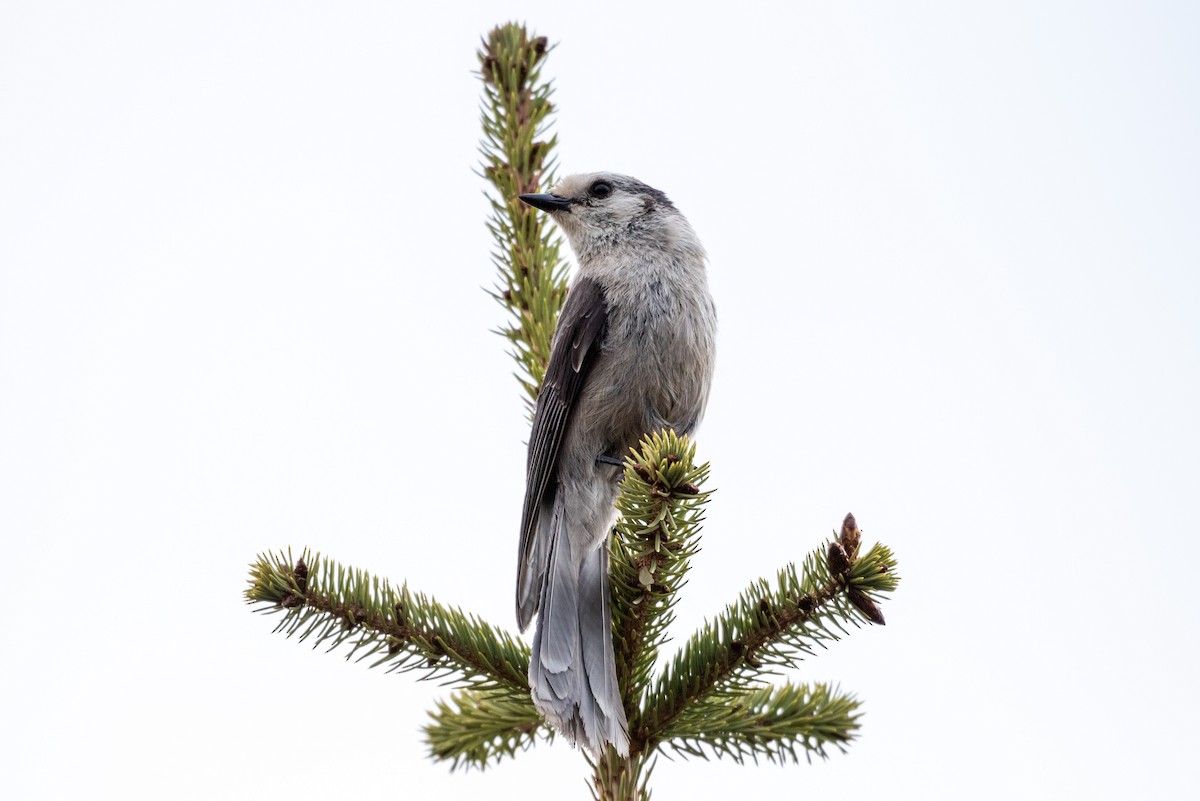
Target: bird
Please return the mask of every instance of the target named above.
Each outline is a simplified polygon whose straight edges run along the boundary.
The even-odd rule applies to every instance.
[[[552,338],[550,356],[536,402],[526,464],[526,485],[520,531],[516,610],[521,632],[537,617],[529,666],[530,697],[545,720],[571,743],[581,745],[598,756],[610,745],[621,757],[629,754],[628,725],[615,668],[610,605],[608,544],[625,454],[647,434],[666,428],[685,435],[696,429],[705,411],[713,375],[717,325],[716,310],[707,285],[707,255],[697,235],[666,194],[634,178],[609,171],[568,176],[544,194],[519,194],[520,202],[547,213],[566,236],[578,263]]]

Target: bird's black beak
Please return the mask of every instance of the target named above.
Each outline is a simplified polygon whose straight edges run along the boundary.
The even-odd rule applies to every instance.
[[[547,212],[567,211],[569,212],[571,204],[570,199],[551,194],[521,194],[518,199],[528,205]]]

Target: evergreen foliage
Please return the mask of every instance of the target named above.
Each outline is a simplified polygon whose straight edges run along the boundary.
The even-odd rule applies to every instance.
[[[709,465],[695,463],[695,447],[685,436],[653,431],[627,457],[610,551],[614,649],[631,734],[630,757],[587,754],[597,799],[646,799],[655,755],[664,750],[687,756],[794,762],[845,748],[860,728],[860,701],[832,686],[769,681],[865,623],[884,624],[879,603],[897,587],[896,563],[889,549],[877,544],[862,553],[861,533],[852,514],[844,519],[841,530],[797,564],[784,565],[773,581],[758,580],[698,631],[666,662],[659,657],[692,557],[698,552]],[[246,599],[263,612],[282,616],[275,630],[390,672],[416,671],[454,687],[448,700],[438,701],[424,730],[431,756],[453,766],[482,768],[554,737],[531,703],[527,680],[529,646],[500,628],[420,594],[305,550],[298,558],[289,551],[261,554],[252,565]],[[555,138],[545,138],[551,88],[539,75],[548,47],[545,37],[531,37],[522,26],[507,23],[488,34],[479,55],[484,88],[484,174],[495,188],[490,222],[500,280],[494,296],[512,312],[512,322],[499,332],[511,342],[523,390],[534,400],[549,353],[550,338],[567,289],[557,236],[515,199],[518,193],[537,191],[552,169]]]
[[[481,143],[482,174],[496,190],[489,197],[492,210],[487,225],[497,244],[491,256],[499,276],[491,295],[509,311],[512,320],[498,331],[514,346],[510,352],[519,366],[517,377],[525,392],[531,415],[549,358],[551,341],[559,311],[565,299],[567,266],[560,254],[562,238],[542,214],[520,202],[517,196],[553,185],[555,135],[546,138],[553,108],[551,83],[541,81],[540,69],[551,47],[545,37],[530,36],[522,25],[510,24],[494,28],[485,38],[478,54],[484,95],[481,115],[484,137]]]

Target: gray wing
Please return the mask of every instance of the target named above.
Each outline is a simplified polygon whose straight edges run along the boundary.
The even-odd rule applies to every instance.
[[[536,612],[538,588],[546,566],[536,554],[548,552],[549,543],[537,543],[540,515],[549,513],[555,490],[552,479],[557,465],[562,440],[571,418],[582,387],[599,353],[606,329],[607,313],[605,298],[600,285],[590,279],[581,278],[572,285],[558,321],[553,340],[550,358],[537,401],[528,452],[526,489],[521,526],[517,589],[517,618],[522,631]]]

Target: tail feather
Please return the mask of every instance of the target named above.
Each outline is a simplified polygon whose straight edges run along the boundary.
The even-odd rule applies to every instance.
[[[615,671],[609,596],[607,547],[604,542],[583,554],[581,562],[575,561],[564,517],[556,504],[551,524],[548,564],[541,586],[538,619],[532,647],[529,678],[534,704],[548,721],[572,742],[581,742],[596,754],[602,750],[610,742],[622,756],[628,753],[627,724]]]
[[[616,675],[612,633],[608,567],[608,552],[605,542],[586,555],[582,564],[579,582],[579,625],[582,643],[582,663],[589,692],[583,693],[580,712],[589,741],[596,743],[610,742],[620,754],[628,754],[627,723]]]
[[[578,628],[578,578],[570,563],[570,547],[560,535],[553,544],[550,559],[551,567],[546,576],[544,596],[541,605],[541,620],[538,627],[541,638],[538,654],[542,668],[552,674],[561,674],[569,671],[578,661],[578,653],[580,649],[580,636]]]

